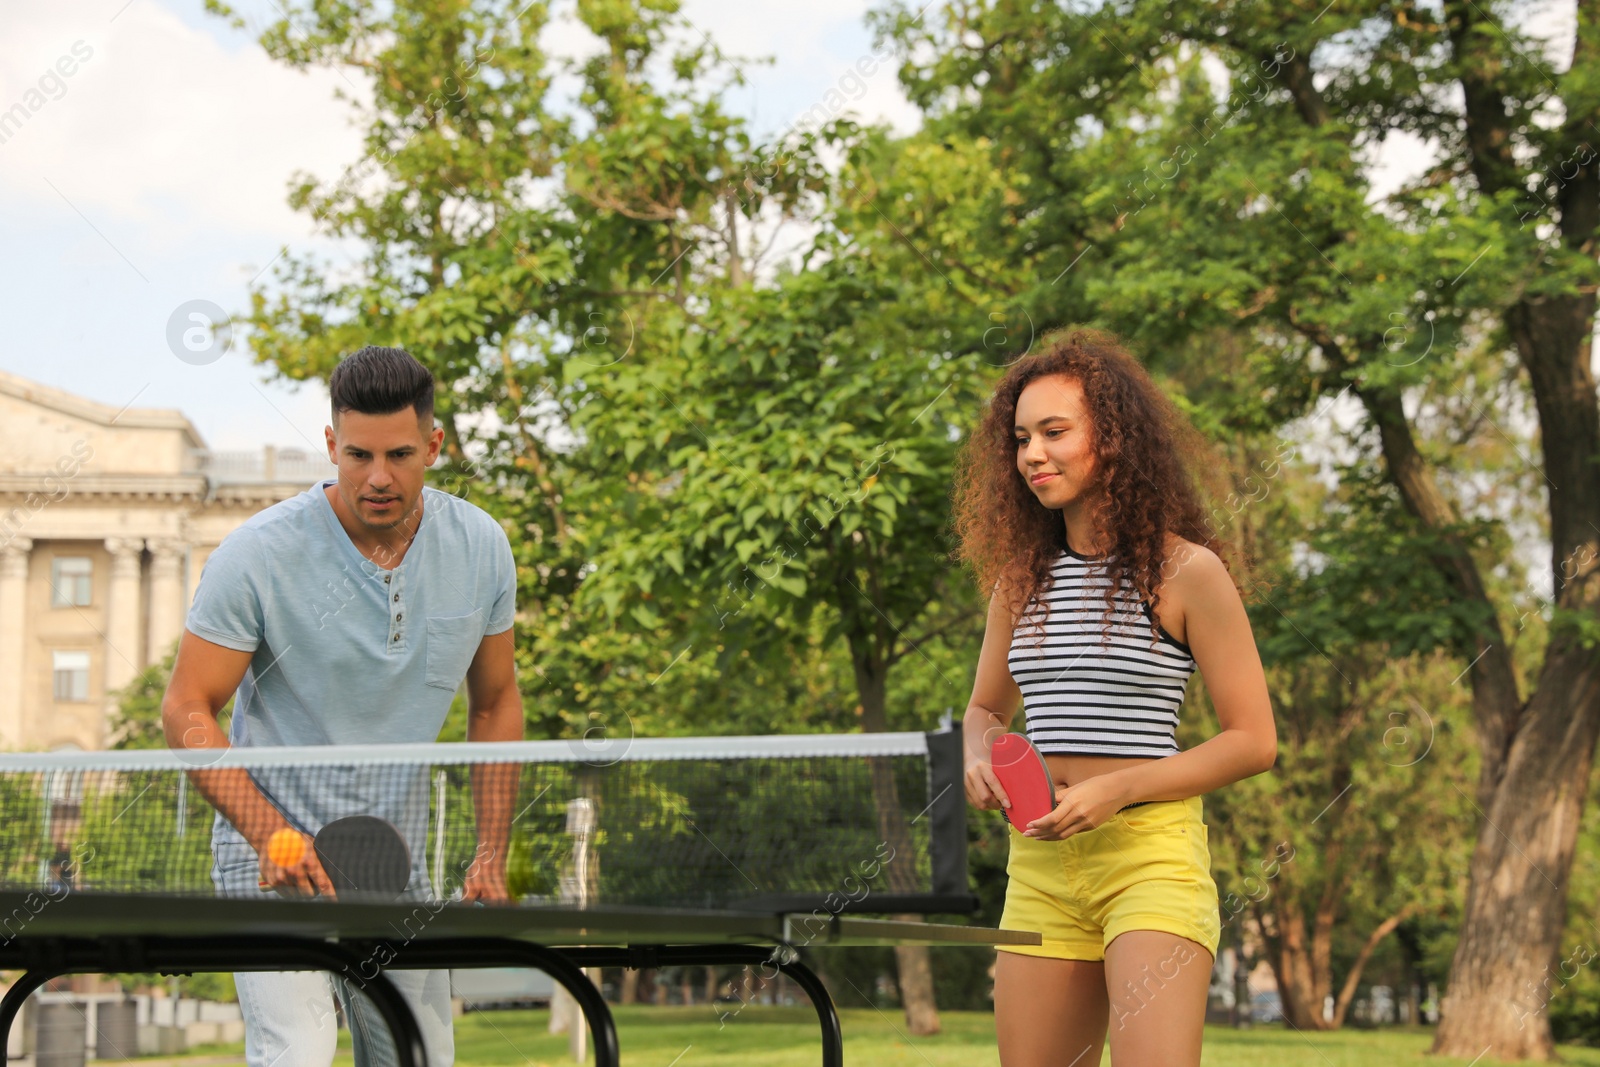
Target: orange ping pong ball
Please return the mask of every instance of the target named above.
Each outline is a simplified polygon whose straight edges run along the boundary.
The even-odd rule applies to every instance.
[[[279,867],[295,867],[304,856],[305,847],[303,835],[291,828],[283,828],[273,833],[268,841],[268,858]]]

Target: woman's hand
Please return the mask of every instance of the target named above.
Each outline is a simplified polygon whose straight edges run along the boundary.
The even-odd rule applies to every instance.
[[[1029,823],[1023,835],[1042,840],[1061,840],[1075,833],[1093,829],[1101,825],[1128,803],[1127,797],[1114,774],[1103,774],[1091,777],[1070,787],[1057,787],[1054,794],[1058,804],[1050,813]]]
[[[1010,801],[995,775],[989,760],[973,758],[967,762],[964,777],[964,785],[968,801],[981,810],[1010,809]]]

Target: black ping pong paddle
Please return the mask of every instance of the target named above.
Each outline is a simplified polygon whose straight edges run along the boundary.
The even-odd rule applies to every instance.
[[[387,821],[370,815],[352,815],[329,822],[314,837],[313,848],[339,899],[392,902],[403,892],[410,879],[410,855],[408,846],[396,828]]]

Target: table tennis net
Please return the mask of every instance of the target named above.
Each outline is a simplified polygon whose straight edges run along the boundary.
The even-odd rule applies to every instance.
[[[257,894],[255,853],[233,826],[264,805],[309,838],[330,821],[352,815],[376,816],[396,826],[409,850],[408,898],[452,899],[475,869],[491,873],[503,851],[509,896],[523,906],[639,905],[704,908],[930,913],[969,910],[959,734],[929,733],[573,741],[11,754],[0,755],[0,888],[200,896]]]

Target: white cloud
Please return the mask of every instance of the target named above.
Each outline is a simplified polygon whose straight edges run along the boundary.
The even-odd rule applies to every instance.
[[[213,448],[252,449],[263,443],[302,447],[320,440],[327,399],[321,385],[262,384],[267,373],[238,351],[200,368],[177,360],[166,344],[167,319],[181,303],[203,297],[234,313],[245,307],[248,281],[286,245],[294,252],[340,253],[286,202],[287,182],[298,171],[331,183],[362,158],[354,108],[335,92],[366,98],[361,77],[320,69],[300,73],[268,58],[255,39],[263,22],[277,16],[273,0],[236,0],[250,22],[244,31],[202,12],[200,0],[62,0],[9,10],[0,42],[0,120],[17,103],[25,106],[10,128],[0,127],[0,194],[6,199],[6,257],[0,258],[0,306],[9,327],[0,349],[0,368],[116,406],[171,407],[185,412]],[[730,92],[725,109],[750,119],[757,138],[780,131],[839,88],[864,119],[890,118],[900,130],[913,128],[917,117],[898,90],[892,64],[882,67],[858,89],[840,79],[873,45],[862,20],[870,0],[827,0],[791,6],[691,0],[685,14],[727,52],[740,56],[772,55],[776,62],[744,66],[755,87]],[[542,43],[556,56],[588,55],[603,46],[572,17],[572,0],[560,0]],[[62,78],[55,66],[78,42],[91,53]],[[572,79],[561,80],[552,103],[571,98]]]
[[[49,100],[0,147],[0,189],[10,201],[55,202],[47,180],[89,218],[112,218],[139,226],[157,250],[201,238],[214,229],[285,237],[309,234],[308,221],[287,207],[285,182],[297,168],[330,178],[359,157],[360,139],[331,93],[352,88],[335,72],[296,72],[269,59],[259,47],[227,48],[227,25],[217,19],[215,34],[187,24],[171,10],[145,0],[131,4],[111,22],[106,4],[73,3],[36,6],[21,32],[0,37],[0,101],[16,102],[63,54],[89,52],[58,99]]]
[[[824,0],[794,5],[781,13],[771,5],[715,0],[687,0],[683,12],[699,30],[708,33],[726,54],[754,59],[771,56],[773,63],[740,64],[745,74],[754,84],[750,108],[739,112],[753,117],[757,132],[773,133],[789,126],[820,105],[839,114],[850,112],[863,122],[887,121],[899,132],[908,132],[920,126],[920,115],[900,91],[894,61],[876,63],[876,70],[865,78],[851,72],[860,61],[872,61],[876,51],[863,17],[870,5],[862,0]],[[879,46],[875,55],[889,55],[890,45]]]

